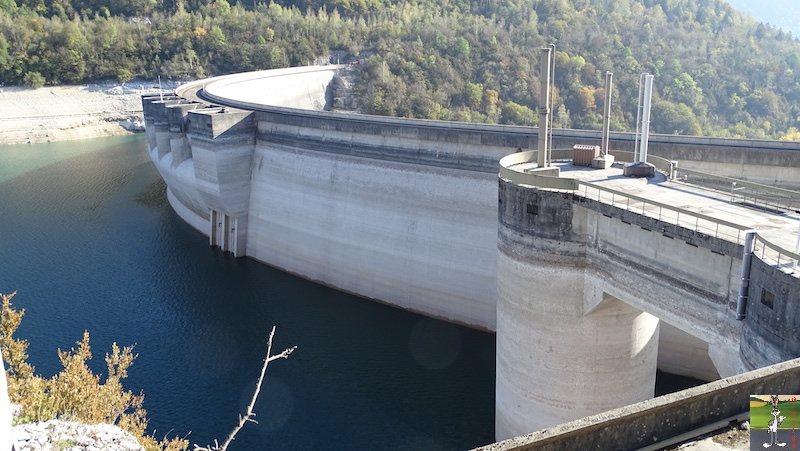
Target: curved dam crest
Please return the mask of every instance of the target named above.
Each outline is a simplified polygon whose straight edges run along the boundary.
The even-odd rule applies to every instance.
[[[339,289],[407,309],[497,333],[496,438],[503,439],[652,398],[656,367],[707,380],[730,376],[794,357],[800,337],[770,338],[787,325],[757,302],[761,291],[797,293],[797,277],[768,270],[775,267],[756,259],[749,304],[752,313],[744,323],[735,320],[743,245],[644,215],[577,194],[497,178],[500,158],[533,148],[537,130],[521,127],[390,118],[327,112],[338,95],[335,79],[347,66],[321,66],[249,73],[198,81],[179,88],[175,95],[143,97],[149,154],[168,186],[168,201],[183,219],[209,237],[210,244]],[[656,135],[650,144],[651,153],[725,177],[748,176],[751,181],[796,189],[800,178],[800,144],[794,143]],[[599,133],[580,131],[557,131],[552,139],[554,148],[597,142]],[[677,190],[665,181],[624,183],[635,192],[649,187]],[[630,134],[611,134],[613,145],[623,151],[634,147]],[[591,400],[568,402],[577,392],[593,394]],[[774,307],[794,313],[794,302]]]

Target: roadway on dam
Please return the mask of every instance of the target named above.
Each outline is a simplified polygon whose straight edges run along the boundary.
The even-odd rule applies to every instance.
[[[740,243],[745,235],[731,228],[719,227],[696,217],[679,217],[667,207],[662,208],[657,204],[663,204],[707,216],[755,230],[771,242],[789,251],[795,251],[798,240],[798,225],[800,221],[800,205],[793,208],[765,208],[737,201],[734,192],[704,187],[679,180],[669,180],[666,175],[657,171],[653,177],[627,177],[623,175],[623,163],[616,163],[607,169],[596,169],[586,166],[577,166],[568,161],[556,161],[553,165],[558,167],[562,178],[572,178],[641,198],[656,201],[649,204],[610,193],[590,190],[586,194],[582,188],[578,193],[587,197],[667,222],[725,238]],[[512,166],[516,171],[536,167],[535,162]]]

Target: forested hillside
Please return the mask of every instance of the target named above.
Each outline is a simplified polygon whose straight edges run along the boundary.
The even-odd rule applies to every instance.
[[[288,0],[279,4],[248,0],[232,5],[225,0],[0,0],[0,82],[36,86],[110,78],[126,81],[134,77],[197,77],[251,70],[310,64],[334,51],[343,51],[352,59],[359,58],[357,92],[360,109],[366,113],[450,120],[536,125],[540,48],[554,42],[556,49],[555,127],[599,129],[602,122],[603,74],[612,71],[615,81],[612,129],[633,130],[636,112],[639,73],[648,71],[656,76],[652,124],[655,132],[668,133],[800,139],[800,43],[789,34],[753,21],[721,0],[420,0],[391,2],[387,0]]]

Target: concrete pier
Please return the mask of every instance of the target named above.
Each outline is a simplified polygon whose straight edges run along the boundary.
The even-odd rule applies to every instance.
[[[537,259],[533,253],[514,252],[505,232],[501,232],[501,250],[498,263],[498,307],[496,405],[496,438],[500,440],[516,436],[525,431],[544,429],[568,421],[648,399],[653,398],[658,355],[659,319],[610,296],[586,312],[584,302],[584,264],[570,265],[567,259],[556,262]]]

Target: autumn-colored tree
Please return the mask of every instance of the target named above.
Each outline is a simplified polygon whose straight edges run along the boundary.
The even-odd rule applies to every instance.
[[[21,418],[25,421],[44,421],[56,418],[92,424],[104,423],[115,424],[132,434],[149,451],[159,450],[176,451],[186,449],[188,441],[177,438],[160,441],[144,434],[147,424],[146,414],[142,406],[144,396],[124,390],[122,382],[128,375],[128,370],[136,358],[131,347],[120,348],[114,342],[111,354],[106,354],[105,358],[108,374],[104,379],[90,370],[86,364],[92,357],[88,332],[84,332],[83,337],[71,351],[58,351],[58,356],[63,368],[59,373],[48,379],[35,374],[35,368],[27,362],[28,341],[14,338],[14,334],[20,324],[25,310],[17,311],[10,302],[16,293],[8,295],[0,294],[0,352],[8,365],[7,372],[8,391],[11,402],[22,406]]]

